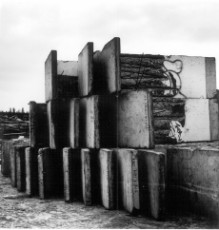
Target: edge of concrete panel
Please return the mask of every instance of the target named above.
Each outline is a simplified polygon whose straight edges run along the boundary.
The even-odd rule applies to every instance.
[[[81,161],[82,167],[81,165],[82,173],[82,193],[83,201],[85,205],[92,205],[92,195],[91,174],[91,161],[90,150],[86,148],[82,148],[81,151]]]
[[[106,44],[103,48],[100,55],[103,57],[101,58],[102,60],[104,56],[105,62],[107,61],[107,64],[103,65],[108,69],[104,70],[104,73],[106,73],[106,76],[103,76],[106,78],[107,86],[107,90],[109,93],[118,92],[120,89],[120,49],[121,51],[120,44],[120,39],[119,37],[115,37]],[[100,61],[103,62],[103,60]]]
[[[78,56],[78,68],[79,86],[79,95],[82,96],[86,96],[92,94],[93,90],[93,84],[94,80],[93,71],[93,42],[88,42],[81,51]]]
[[[102,205],[107,209],[114,209],[116,206],[116,194],[115,196],[116,190],[116,172],[115,157],[115,152],[111,149],[105,149],[103,148],[99,150],[100,172],[100,185],[101,191]]]
[[[57,74],[57,52],[56,50],[52,50],[49,54],[45,62],[45,91],[46,101],[56,98],[57,94],[56,90],[57,88],[57,78],[56,80]]]
[[[138,150],[139,162],[139,183],[141,203],[141,209],[146,211],[144,212],[149,215],[158,220],[164,219],[166,207],[165,201],[166,199],[166,154],[162,152],[159,152],[155,150],[140,149]]]
[[[123,148],[154,148],[154,138],[153,125],[152,121],[153,119],[152,102],[151,95],[148,91],[142,90],[137,91],[133,91],[127,90],[129,91],[124,91],[119,95],[118,110],[118,147]],[[137,108],[139,112],[137,114]],[[136,135],[139,135],[137,139]]]
[[[116,153],[117,164],[118,170],[118,189],[119,193],[118,196],[119,206],[123,207],[128,212],[133,214],[137,212],[140,208],[139,193],[138,169],[138,156],[137,158],[138,151],[134,149],[124,148],[120,148],[118,149],[113,149]],[[125,156],[126,160],[124,158]]]
[[[218,103],[217,99],[210,99],[209,102],[209,111],[210,127],[211,141],[218,140],[219,140],[219,112]]]
[[[205,63],[206,79],[206,97],[209,98],[209,99],[214,97],[216,92],[216,61],[214,57],[205,57]]]
[[[75,148],[79,147],[79,105],[80,101],[79,98],[74,98],[76,99],[71,99],[70,106],[70,126],[69,131],[70,129],[69,140],[70,146],[71,148]]]

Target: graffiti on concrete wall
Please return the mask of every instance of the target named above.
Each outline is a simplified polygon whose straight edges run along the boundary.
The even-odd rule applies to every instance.
[[[179,94],[183,95],[185,97],[181,92],[182,83],[180,75],[183,69],[183,62],[179,59],[172,61],[167,59],[166,57],[162,56],[157,57],[152,55],[151,56],[145,55],[137,57],[123,56],[120,58],[121,68],[121,89],[150,89],[153,96],[166,97],[173,97]]]
[[[182,136],[183,130],[184,130],[180,122],[175,120],[172,120],[170,123],[170,128],[169,137],[176,140],[177,143],[179,143],[183,141]]]
[[[121,89],[149,89],[153,97],[159,98],[168,97],[169,99],[174,98],[180,95],[180,98],[186,98],[186,96],[181,92],[183,81],[181,74],[183,70],[183,61],[179,59],[171,60],[167,57],[160,55],[125,55],[125,54],[120,57],[120,73]],[[163,129],[161,133],[157,132],[156,135],[157,135],[165,140],[174,140],[178,143],[183,141],[183,125],[180,120],[184,115],[184,106],[182,102],[182,106],[172,106],[164,101],[166,100],[161,100],[159,104],[161,108],[156,111],[155,117],[159,117],[158,120],[162,117],[163,113],[165,117],[168,115],[170,119],[166,120],[165,133]],[[177,116],[173,121],[171,118],[172,114],[179,115],[180,119],[177,119]],[[180,111],[175,111],[178,107]],[[183,105],[183,110],[181,108]]]
[[[181,95],[181,91],[182,82],[180,76],[180,74],[183,68],[183,64],[181,60],[177,60],[173,61],[165,60],[163,63],[164,73],[165,78],[166,76],[167,82],[166,80],[167,84],[166,87],[169,87],[169,90],[164,90],[164,95],[172,96],[176,96],[179,92]]]

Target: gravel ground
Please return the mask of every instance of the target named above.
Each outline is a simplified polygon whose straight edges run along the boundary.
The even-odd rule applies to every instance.
[[[31,198],[24,194],[17,192],[16,188],[13,188],[10,183],[10,179],[0,176],[0,228],[79,228],[145,228],[143,229],[164,228],[210,228],[214,227],[206,218],[188,215],[184,215],[183,217],[168,215],[165,221],[156,221],[151,218],[147,218],[143,216],[131,216],[124,211],[108,211],[100,206],[85,206],[81,203],[66,203],[62,200],[41,200],[37,198]]]

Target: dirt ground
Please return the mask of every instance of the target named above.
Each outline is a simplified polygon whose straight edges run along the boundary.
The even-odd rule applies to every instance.
[[[85,206],[81,203],[66,203],[62,200],[41,200],[37,198],[31,198],[24,194],[17,192],[17,189],[12,187],[10,183],[10,179],[3,177],[0,172],[0,228],[76,228],[136,228],[152,229],[156,228],[212,228],[213,227],[211,222],[205,218],[192,215],[178,216],[168,215],[165,221],[156,221],[151,218],[147,218],[143,216],[131,216],[124,211],[109,211],[100,206]]]

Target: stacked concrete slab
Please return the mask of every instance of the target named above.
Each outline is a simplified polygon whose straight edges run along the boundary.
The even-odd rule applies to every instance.
[[[111,73],[110,71],[106,72],[110,92],[121,91],[129,89],[137,89],[150,90],[153,97],[154,130],[155,142],[157,144],[161,143],[205,141],[211,141],[218,140],[218,102],[215,98],[216,92],[216,83],[215,58],[180,56],[175,56],[125,54],[120,53],[120,45],[118,37],[114,42],[108,43],[98,57],[103,56],[104,64],[115,70]],[[106,51],[110,46],[113,51],[107,56]],[[111,58],[115,63],[110,63]]]
[[[2,174],[5,176],[10,177],[11,181],[11,185],[14,187],[17,187],[19,191],[22,191],[25,184],[26,183],[21,182],[21,174],[23,179],[24,177],[24,167],[23,169],[24,164],[23,160],[23,156],[22,152],[24,152],[25,147],[30,145],[29,144],[29,140],[25,138],[23,139],[2,140],[2,150],[1,158],[2,156],[1,168]]]
[[[133,162],[132,158],[136,155],[135,150],[124,149],[124,150],[117,148],[150,148],[154,146],[153,137],[153,132],[151,108],[152,104],[150,94],[146,91],[127,90],[122,92],[116,89],[113,75],[118,74],[117,54],[120,52],[120,42],[117,37],[104,46],[101,52],[93,52],[93,43],[88,43],[79,55],[79,77],[80,113],[80,146],[87,149],[82,149],[82,185],[84,204],[92,204],[94,199],[101,195],[100,199],[104,207],[108,209],[114,209],[120,207],[124,208],[131,213],[139,208],[138,195],[138,176],[136,176],[136,185],[132,185],[132,176],[137,173],[138,169],[137,164],[137,158],[135,164],[135,171],[133,168]],[[97,181],[101,181],[100,185],[96,182],[93,189],[93,178]],[[133,203],[127,200],[133,196]],[[126,183],[131,183],[130,187],[126,188]],[[94,188],[96,192],[94,197],[92,191]],[[92,167],[92,164],[96,164],[96,167]],[[117,193],[117,187],[121,192]],[[137,196],[132,194],[137,192]],[[99,157],[95,157],[97,153]],[[95,163],[95,159],[99,162]],[[123,164],[124,160],[127,163]],[[128,157],[126,161],[126,154]],[[111,149],[117,149],[116,151]]]
[[[94,46],[92,42],[87,43],[78,56],[78,62],[58,62],[56,52],[52,50],[46,62],[46,93],[47,113],[49,124],[49,144],[50,150],[46,149],[47,155],[43,157],[45,150],[41,150],[38,165],[53,165],[45,162],[54,151],[59,154],[63,151],[63,168],[59,176],[64,178],[64,201],[73,201],[81,198],[86,206],[101,202],[106,209],[124,208],[132,214],[139,210],[158,219],[163,219],[165,211],[166,181],[166,157],[164,153],[153,150],[154,144],[199,141],[210,141],[218,139],[218,102],[213,98],[215,90],[215,60],[211,58],[176,56],[122,54],[120,50],[120,38],[114,38],[104,46],[103,50],[94,52]],[[48,181],[52,180],[52,176],[40,179],[42,191]],[[193,84],[200,84],[200,90],[193,91]],[[39,171],[39,178],[45,176]],[[66,88],[68,80],[71,87]]]
[[[199,57],[127,54],[121,53],[120,38],[114,38],[105,45],[101,51],[94,51],[94,45],[91,41],[87,43],[78,56],[78,61],[57,61],[57,51],[51,51],[45,63],[46,101],[42,104],[30,102],[30,147],[15,149],[10,162],[12,170],[11,176],[13,184],[17,186],[19,191],[25,191],[30,195],[38,195],[42,199],[58,196],[64,197],[65,202],[81,201],[86,205],[102,204],[106,209],[123,209],[133,214],[140,212],[159,220],[165,218],[165,212],[168,207],[169,195],[174,193],[176,188],[182,193],[186,204],[194,202],[196,192],[200,192],[197,201],[197,205],[193,208],[203,207],[207,213],[211,213],[216,209],[214,197],[217,192],[217,185],[213,182],[209,199],[205,197],[207,189],[201,192],[199,186],[209,186],[206,181],[215,176],[211,171],[216,169],[215,163],[209,163],[206,167],[209,172],[206,179],[199,178],[196,164],[205,165],[204,161],[208,159],[209,151],[197,151],[193,162],[188,161],[185,154],[181,154],[180,150],[165,150],[170,147],[154,149],[157,144],[171,144],[219,140],[218,127],[218,102],[214,97],[216,90],[215,59]],[[195,189],[190,198],[183,192],[188,190]],[[206,206],[208,200],[214,208],[210,211]],[[187,176],[190,170],[194,176]],[[195,187],[190,188],[191,182]],[[7,170],[2,170],[7,174]]]
[[[37,103],[33,101],[32,100],[29,104],[29,120],[30,124],[29,128],[30,136],[30,147],[26,148],[25,151],[25,167],[26,173],[25,171],[26,187],[25,191],[29,196],[34,196],[39,194],[39,190],[38,167],[38,152],[40,148],[47,147],[49,143],[49,131],[47,113],[47,107],[46,103]]]
[[[45,84],[46,93],[47,113],[49,125],[49,145],[51,149],[61,148],[69,145],[68,131],[69,117],[70,102],[71,98],[78,97],[78,87],[77,66],[77,62],[57,61],[57,52],[53,50],[50,53],[45,63],[45,78],[46,86]]]
[[[45,81],[47,114],[48,126],[48,134],[49,140],[47,144],[43,146],[45,148],[40,148],[38,152],[38,164],[39,192],[40,198],[47,198],[51,196],[63,196],[64,192],[64,185],[65,167],[63,168],[63,148],[70,146],[78,146],[78,124],[77,119],[78,119],[76,98],[78,97],[78,72],[77,74],[78,63],[73,61],[57,61],[57,52],[53,50],[50,53],[45,63]],[[71,130],[75,131],[70,135]]]
[[[81,111],[80,116],[83,116],[80,131],[83,132],[80,136],[82,139],[81,145],[90,148],[111,147],[152,148],[154,144],[153,139],[153,132],[151,108],[152,105],[151,98],[147,90],[142,90],[138,91],[134,90],[128,90],[122,91],[117,88],[119,76],[119,64],[120,42],[120,38],[115,38],[104,46],[103,50],[93,53],[93,43],[88,43],[79,55],[79,63],[83,62],[84,58],[87,64],[79,66],[79,79],[84,79],[79,81],[79,95],[83,97],[80,101]],[[88,71],[85,71],[85,66]]]

